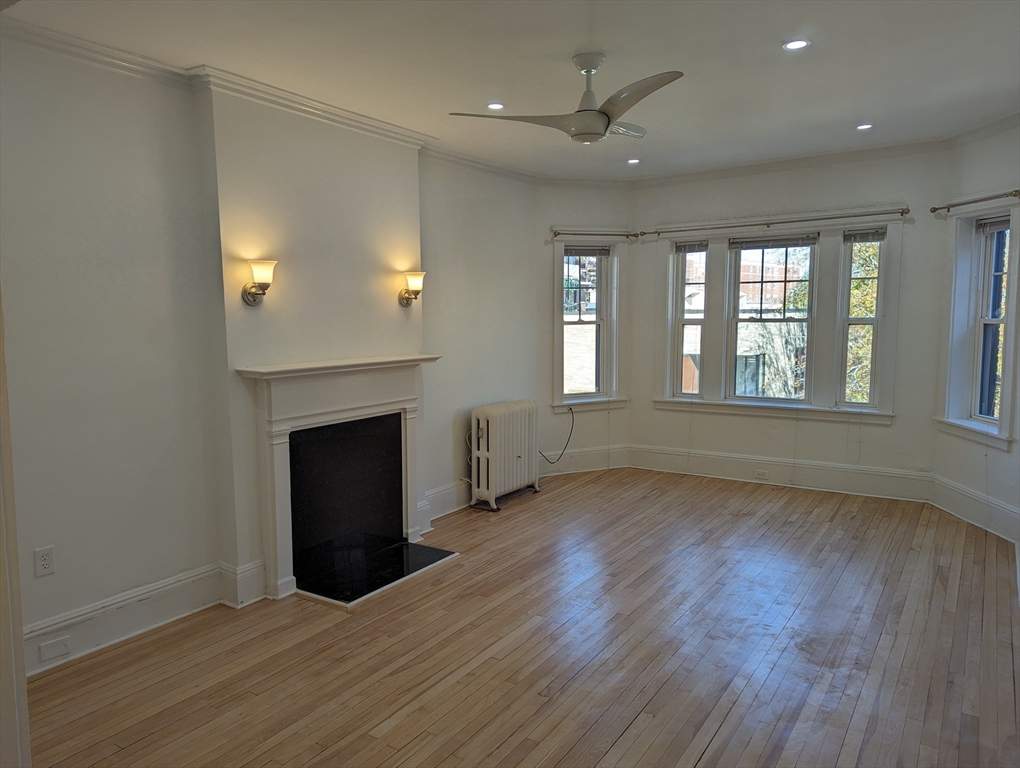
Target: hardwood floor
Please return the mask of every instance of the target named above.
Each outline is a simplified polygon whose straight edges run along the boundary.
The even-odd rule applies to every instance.
[[[628,469],[547,478],[540,494],[512,498],[499,513],[465,510],[438,521],[424,542],[463,554],[362,604],[351,614],[296,597],[258,603],[239,611],[216,606],[35,677],[29,682],[33,751],[37,765],[184,766],[188,765],[461,766],[750,766],[1017,765],[1020,621],[1013,545],[928,505]]]

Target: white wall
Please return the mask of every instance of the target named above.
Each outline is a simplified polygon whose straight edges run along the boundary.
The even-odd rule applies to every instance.
[[[420,163],[422,269],[428,273],[420,301],[424,319],[424,351],[444,356],[437,364],[424,366],[423,432],[419,479],[429,505],[428,515],[433,518],[469,503],[469,485],[460,479],[468,476],[466,436],[472,407],[508,400],[540,397],[535,349],[540,311],[536,289],[544,253],[532,236],[536,212],[535,188],[524,181],[454,163],[422,153]]]
[[[694,181],[690,183],[641,189],[637,194],[640,227],[647,229],[673,224],[857,208],[875,208],[906,203],[912,211],[905,224],[900,274],[899,321],[894,404],[895,418],[892,426],[846,424],[788,419],[654,410],[651,399],[662,396],[666,326],[668,248],[661,242],[640,245],[631,284],[646,290],[645,301],[634,301],[633,334],[633,433],[640,444],[731,455],[752,455],[778,460],[781,466],[772,466],[770,481],[796,482],[792,465],[805,460],[851,466],[873,467],[924,473],[931,469],[934,426],[931,418],[935,394],[935,375],[941,340],[930,329],[937,326],[941,303],[933,300],[941,286],[937,275],[944,253],[943,227],[925,212],[945,186],[945,153],[927,153]],[[741,467],[737,476],[753,478],[752,467]]]
[[[422,350],[422,302],[403,309],[396,298],[404,283],[403,272],[418,269],[420,249],[417,150],[223,93],[204,93],[207,143],[202,152],[215,158],[215,188],[220,229],[227,352],[225,367],[220,371],[229,389],[235,508],[224,530],[234,529],[236,553],[224,550],[230,566],[244,566],[262,560],[262,550],[257,497],[253,383],[236,375],[236,367],[416,353]],[[249,307],[240,300],[241,287],[252,278],[247,260],[277,259],[274,283],[260,307]]]
[[[943,489],[947,501],[972,508],[972,517],[980,522],[988,518],[1003,517],[1003,506],[1016,510],[1020,505],[1020,447],[1014,442],[1010,451],[997,450],[958,436],[939,431],[934,435],[934,471],[938,477],[972,492],[969,499],[951,489]],[[983,131],[962,138],[952,152],[952,169],[944,198],[932,204],[941,205],[950,200],[979,196],[1020,188],[1020,127],[1014,119],[995,132]],[[948,297],[953,276],[949,258],[938,274],[940,282],[938,295]],[[951,255],[955,248],[955,223],[951,220],[942,223],[944,247]],[[1013,538],[1020,541],[1020,517],[1015,522]],[[945,334],[949,332],[948,318],[942,317],[940,326]],[[980,502],[983,496],[1000,503],[991,507]],[[946,345],[943,343],[941,365],[945,365]],[[936,403],[935,414],[939,413],[941,403]],[[1016,406],[1013,410],[1015,419],[1020,408]]]
[[[540,271],[537,277],[538,313],[538,334],[535,347],[539,380],[540,447],[552,460],[558,456],[570,432],[570,414],[554,414],[551,405],[554,394],[553,368],[554,360],[553,324],[559,319],[557,302],[559,291],[555,289],[555,256],[551,230],[555,228],[584,231],[590,228],[620,228],[626,232],[634,227],[633,197],[627,188],[618,186],[543,184],[538,189],[535,241],[540,253]],[[540,460],[540,470],[544,473],[574,472],[620,465],[626,458],[613,448],[630,443],[630,404],[625,408],[575,411],[574,428],[566,454],[555,466]],[[621,398],[633,398],[631,356],[633,329],[631,321],[633,293],[632,247],[622,243],[617,250],[619,257],[619,323],[618,356],[619,394]]]
[[[218,561],[216,517],[222,501],[223,467],[210,426],[222,404],[215,397],[214,378],[222,368],[214,341],[222,332],[221,270],[214,243],[209,242],[196,192],[198,175],[193,97],[186,91],[102,69],[5,39],[0,70],[3,107],[0,111],[0,270],[4,303],[24,619],[27,626],[99,604],[110,596]],[[56,573],[35,579],[33,549],[54,545]],[[72,654],[113,638],[70,632]],[[38,664],[37,649],[28,647],[28,664]]]

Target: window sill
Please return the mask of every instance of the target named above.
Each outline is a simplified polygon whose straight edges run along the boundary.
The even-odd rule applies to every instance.
[[[571,400],[567,400],[561,403],[556,403],[552,404],[553,412],[557,414],[567,413],[571,409],[575,412],[612,410],[625,407],[628,401],[626,398],[611,398],[601,397],[599,398],[588,398]]]
[[[710,401],[688,398],[654,399],[655,409],[662,410],[693,411],[706,413],[774,418],[788,418],[843,423],[859,423],[882,426],[891,426],[894,417],[894,413],[872,410],[855,410],[844,408],[823,408],[807,405],[790,405],[771,402],[765,403],[753,403],[738,401]]]
[[[1009,453],[1016,438],[999,435],[995,426],[974,420],[948,419],[936,417],[935,420],[938,431],[1005,452]]]

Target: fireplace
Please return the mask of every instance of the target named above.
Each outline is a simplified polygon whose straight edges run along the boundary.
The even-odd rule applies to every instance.
[[[389,417],[390,445],[397,445],[393,424],[399,425],[400,491],[386,491],[386,504],[391,513],[390,533],[398,531],[391,514],[399,499],[399,542],[402,546],[388,553],[394,569],[401,562],[418,564],[418,559],[407,546],[421,540],[420,529],[428,525],[427,504],[419,502],[417,484],[417,414],[420,403],[420,366],[440,359],[432,354],[237,368],[239,374],[253,383],[256,405],[258,465],[258,501],[262,524],[267,595],[280,598],[296,591],[294,525],[291,480],[291,436],[321,428]],[[354,568],[361,554],[350,551],[346,556]],[[397,471],[388,465],[389,476]],[[298,436],[295,445],[306,439]]]

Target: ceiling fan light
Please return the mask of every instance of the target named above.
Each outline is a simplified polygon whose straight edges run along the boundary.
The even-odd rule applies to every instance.
[[[789,41],[783,44],[783,50],[792,51],[804,49],[810,45],[810,41],[801,39]]]

